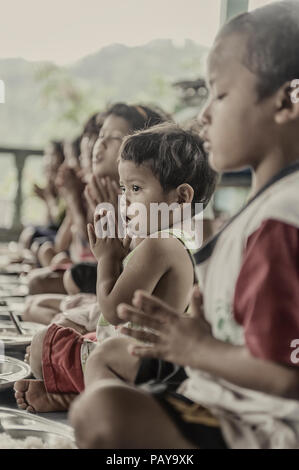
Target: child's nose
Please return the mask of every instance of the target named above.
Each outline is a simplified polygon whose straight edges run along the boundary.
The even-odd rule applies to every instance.
[[[105,148],[107,147],[107,141],[105,137],[99,137],[97,141],[96,142],[95,147],[96,145],[98,149]]]
[[[130,201],[127,194],[125,193],[123,193],[121,197],[121,202],[120,202],[122,207],[124,208],[128,208],[130,204]]]
[[[131,202],[130,198],[128,194],[127,195],[126,193],[125,198],[126,207],[129,207],[131,203]]]
[[[211,103],[212,102],[208,101],[200,113],[199,113],[197,118],[200,125],[203,126],[204,126],[211,123]]]

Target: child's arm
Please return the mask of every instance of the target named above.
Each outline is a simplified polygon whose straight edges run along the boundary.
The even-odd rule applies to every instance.
[[[299,368],[281,364],[253,357],[246,347],[236,346],[217,340],[212,336],[209,324],[204,320],[201,305],[201,297],[197,287],[193,296],[192,318],[184,317],[162,302],[144,292],[137,292],[133,299],[133,307],[126,305],[118,306],[118,314],[122,321],[131,321],[145,327],[151,328],[157,331],[157,335],[140,331],[124,328],[123,332],[135,338],[152,343],[152,346],[134,346],[131,351],[134,355],[141,357],[157,357],[183,366],[187,366],[204,371],[228,381],[238,386],[263,392],[268,394],[295,399],[299,399]],[[290,356],[292,351],[290,347]]]
[[[56,178],[56,183],[62,193],[67,205],[69,211],[71,215],[72,221],[80,237],[84,240],[86,239],[86,225],[87,221],[86,215],[85,202],[83,197],[83,193],[85,186],[85,184],[76,172],[72,169],[63,165],[59,170],[57,180]]]
[[[67,211],[63,221],[59,228],[55,237],[55,245],[54,245],[56,253],[59,253],[68,249],[70,246],[72,239],[72,231],[71,233],[72,219],[71,214]]]
[[[91,247],[94,254],[98,260],[97,285],[97,295],[100,309],[107,321],[115,325],[122,323],[116,313],[116,309],[119,303],[126,302],[131,302],[135,289],[143,289],[150,293],[153,292],[159,281],[166,272],[172,268],[174,253],[180,258],[187,259],[182,269],[189,268],[188,262],[190,262],[189,257],[181,243],[174,238],[162,239],[156,239],[150,238],[146,239],[135,249],[134,253],[126,265],[124,270],[122,270],[122,262],[126,252],[121,246],[117,238],[96,239],[95,234],[90,232],[92,229],[89,224],[89,235]],[[94,247],[94,243],[98,244],[98,255]]]

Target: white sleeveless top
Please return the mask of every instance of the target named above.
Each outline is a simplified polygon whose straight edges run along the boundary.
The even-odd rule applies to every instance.
[[[272,219],[289,224],[299,229],[299,163],[286,169],[264,188],[217,236],[195,255],[197,264],[196,271],[200,286],[203,293],[205,317],[210,324],[215,338],[236,345],[245,345],[243,328],[233,317],[233,306],[235,287],[242,265],[243,254],[249,237],[260,227],[263,221]],[[186,372],[189,377],[181,386],[178,391],[193,401],[209,408],[219,418],[224,436],[229,446],[233,448],[299,448],[299,401],[283,399],[239,387],[206,373],[187,367]]]

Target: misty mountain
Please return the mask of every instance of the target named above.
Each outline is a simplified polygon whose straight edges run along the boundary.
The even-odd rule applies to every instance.
[[[49,138],[60,137],[65,134],[73,135],[80,128],[75,119],[66,124],[68,113],[72,118],[75,113],[80,125],[91,112],[102,109],[107,103],[119,100],[134,102],[155,102],[163,106],[169,111],[173,111],[178,100],[176,92],[171,86],[174,81],[184,79],[193,79],[204,73],[204,60],[208,49],[187,39],[182,46],[175,45],[171,40],[158,39],[142,46],[130,47],[118,43],[103,48],[96,53],[85,57],[70,66],[60,67],[44,62],[31,62],[20,58],[0,60],[0,79],[4,80],[6,89],[6,103],[0,105],[0,145],[36,146],[41,147]],[[67,94],[68,83],[72,90],[79,90],[80,99],[74,100],[80,110],[64,108],[63,99],[71,99]],[[61,83],[62,95],[57,94],[57,83]],[[64,111],[63,120],[60,116]],[[42,72],[43,80],[39,78]],[[51,73],[47,76],[48,68]]]

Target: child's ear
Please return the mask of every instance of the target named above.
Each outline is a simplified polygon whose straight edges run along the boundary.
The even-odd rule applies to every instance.
[[[299,119],[299,78],[298,80],[294,80],[283,85],[279,90],[276,95],[275,108],[275,122],[278,124],[283,124]]]
[[[180,204],[187,203],[191,203],[193,199],[194,195],[194,191],[192,187],[189,184],[185,183],[177,187],[176,192],[177,190],[178,202]]]

